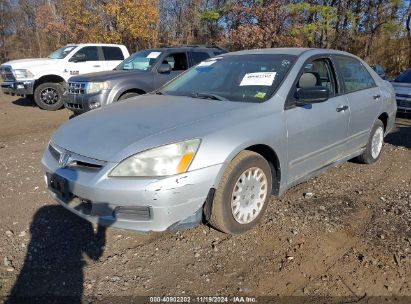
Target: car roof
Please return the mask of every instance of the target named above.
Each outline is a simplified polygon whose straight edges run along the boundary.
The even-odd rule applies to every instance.
[[[74,43],[72,44],[68,44],[65,46],[124,46],[121,44],[115,44],[99,43],[77,43],[79,44]]]
[[[268,48],[264,49],[245,50],[233,52],[225,55],[240,55],[263,54],[268,54],[266,55],[274,54],[272,55],[278,54],[285,55],[283,54],[298,56],[302,55],[304,53],[308,52],[312,55],[320,54],[337,54],[346,55],[350,56],[355,57],[355,56],[349,53],[332,49],[310,48]]]
[[[227,52],[227,51],[221,48],[212,46],[182,46],[180,47],[168,47],[156,48],[148,49],[146,50],[153,51],[178,51],[191,50],[189,51],[196,50],[219,50]]]

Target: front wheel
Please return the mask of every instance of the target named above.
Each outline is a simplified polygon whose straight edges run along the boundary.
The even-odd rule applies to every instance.
[[[126,93],[120,96],[120,99],[119,97],[118,101],[122,101],[128,99],[132,97],[138,96],[141,94],[134,92],[128,92],[130,93]]]
[[[63,101],[62,97],[64,92],[63,86],[58,83],[44,83],[37,86],[34,92],[34,101],[40,108],[45,110],[52,111],[60,109],[63,107]]]
[[[241,151],[228,166],[222,177],[219,186],[216,191],[211,210],[210,224],[217,229],[223,232],[231,234],[238,234],[243,233],[251,229],[259,222],[263,215],[270,199],[272,186],[272,176],[270,167],[268,163],[261,155],[251,151]]]
[[[377,161],[380,156],[384,140],[384,124],[379,120],[377,120],[374,125],[371,131],[370,136],[365,149],[363,153],[358,157],[358,161],[365,164],[371,164]]]

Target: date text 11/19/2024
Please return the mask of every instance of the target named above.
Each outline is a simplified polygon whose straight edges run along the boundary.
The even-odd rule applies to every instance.
[[[229,297],[225,296],[193,296],[195,297],[187,296],[169,296],[155,297],[155,296],[148,299],[150,303],[257,303],[256,297],[244,296],[233,296]]]

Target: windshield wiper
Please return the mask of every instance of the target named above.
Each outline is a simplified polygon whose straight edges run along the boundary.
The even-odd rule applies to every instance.
[[[227,99],[221,96],[215,94],[204,92],[193,92],[191,95],[191,97],[196,98],[205,99],[209,99],[222,101],[226,101]]]

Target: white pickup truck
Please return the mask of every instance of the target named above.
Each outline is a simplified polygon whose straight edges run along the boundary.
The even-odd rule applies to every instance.
[[[71,44],[63,47],[50,54],[47,58],[27,59],[14,60],[5,63],[0,66],[1,84],[2,91],[7,94],[25,96],[33,99],[39,107],[46,110],[55,110],[60,109],[63,105],[62,97],[64,90],[64,86],[69,78],[74,75],[110,70],[115,68],[122,61],[130,55],[125,45],[109,44]]]

